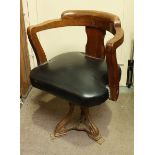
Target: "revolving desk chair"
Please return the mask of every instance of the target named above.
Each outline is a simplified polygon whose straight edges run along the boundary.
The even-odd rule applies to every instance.
[[[35,87],[53,94],[57,96],[61,97],[69,101],[69,105],[70,107],[69,111],[66,115],[57,125],[54,132],[55,137],[61,136],[67,133],[68,131],[73,130],[85,131],[88,135],[92,139],[101,144],[103,140],[98,129],[93,122],[90,116],[89,111],[89,107],[100,105],[109,99],[113,101],[116,101],[119,95],[119,83],[121,76],[121,70],[117,63],[116,53],[116,49],[123,43],[124,35],[121,25],[120,19],[116,16],[110,13],[87,10],[70,10],[63,12],[60,19],[46,21],[40,24],[28,27],[27,31],[29,40],[34,51],[37,59],[38,66],[31,71],[30,76],[31,84]],[[81,52],[70,52],[59,55],[55,57],[48,61],[47,60],[45,53],[41,45],[37,36],[37,32],[53,28],[64,27],[66,26],[85,26],[87,37],[87,45],[86,43],[85,53]],[[72,115],[74,111],[75,104],[79,105],[81,109],[81,114],[78,125],[70,127],[67,127],[67,125],[71,120]],[[106,34],[106,30],[110,32],[115,36],[104,45],[104,38]]]

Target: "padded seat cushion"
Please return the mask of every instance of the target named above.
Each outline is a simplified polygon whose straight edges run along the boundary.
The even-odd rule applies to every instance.
[[[94,106],[102,103],[109,98],[109,94],[108,89],[107,90],[106,86],[108,83],[107,69],[106,62],[100,59],[94,59],[87,56],[83,53],[79,52],[68,52],[70,53],[65,53],[57,56],[53,58],[49,61],[48,62],[33,69],[30,74],[30,79],[33,86],[42,90],[48,91],[49,92],[57,96],[59,96],[68,100],[75,103],[80,104],[84,106]]]

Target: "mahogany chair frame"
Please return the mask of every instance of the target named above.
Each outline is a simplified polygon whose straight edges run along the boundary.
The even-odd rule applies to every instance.
[[[86,55],[98,59],[96,58],[106,59],[107,66],[108,70],[108,80],[109,84],[108,85],[110,89],[110,95],[109,99],[115,101],[116,101],[119,95],[119,73],[116,55],[116,49],[123,43],[124,37],[124,33],[121,27],[121,23],[119,17],[115,15],[108,13],[89,10],[70,10],[63,12],[60,19],[50,20],[44,22],[40,24],[28,27],[27,31],[29,40],[35,53],[38,65],[46,63],[47,59],[44,51],[41,45],[37,36],[37,32],[49,29],[68,26],[85,26],[86,28],[87,39],[86,50]],[[69,122],[74,109],[74,104],[70,104],[70,108],[69,112],[60,123],[56,126],[55,132],[55,136],[60,136],[66,134],[67,131],[72,130],[79,130],[86,131],[91,138],[98,142],[101,138],[99,131],[90,118],[89,112],[87,107],[81,107],[81,117],[80,121],[88,128],[81,128],[78,126],[66,129],[66,126]],[[111,39],[104,45],[104,37],[107,31],[111,32],[115,36]]]

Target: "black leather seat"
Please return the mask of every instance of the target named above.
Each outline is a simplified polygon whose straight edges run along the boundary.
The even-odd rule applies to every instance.
[[[102,103],[106,100],[108,99],[109,95],[108,89],[106,87],[107,83],[108,85],[107,67],[106,62],[100,59],[97,59],[91,58],[80,52],[71,52],[63,54],[62,54],[55,57],[46,63],[35,68],[31,71],[30,77],[32,85],[37,88],[47,91],[53,94],[64,98],[75,103],[82,104],[80,105],[87,106],[94,106]]]

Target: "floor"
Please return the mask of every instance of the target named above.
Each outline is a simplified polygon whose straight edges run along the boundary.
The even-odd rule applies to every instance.
[[[90,108],[90,112],[94,121],[98,127],[101,133],[105,140],[101,146],[89,138],[85,132],[71,131],[66,135],[60,138],[52,140],[50,136],[53,132],[56,125],[66,113],[68,109],[68,102],[38,89],[32,88],[27,98],[21,108],[21,155],[133,155],[134,131],[133,133],[134,125],[134,95],[133,88],[129,89],[125,87],[121,87],[120,92],[119,98],[117,102],[108,101],[105,103],[95,107]],[[76,112],[74,117],[77,117],[79,113],[78,107],[76,107]]]

